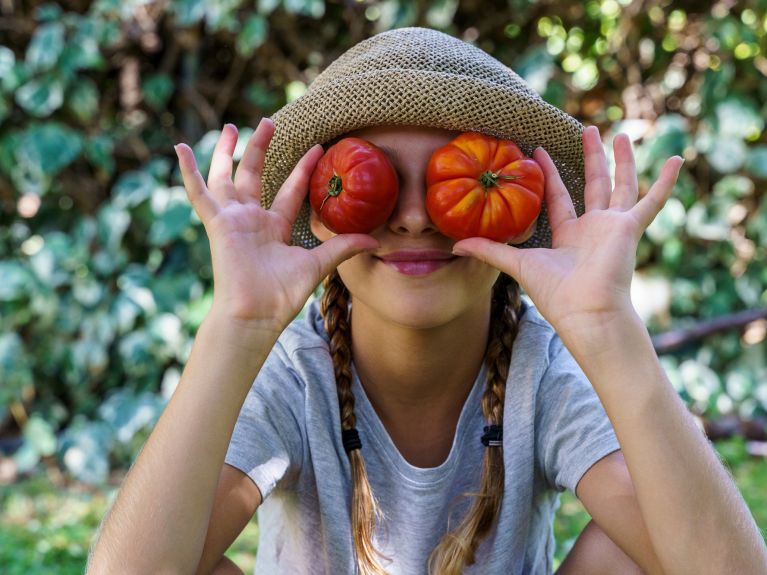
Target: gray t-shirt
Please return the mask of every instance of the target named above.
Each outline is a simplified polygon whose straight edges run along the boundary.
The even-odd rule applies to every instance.
[[[308,304],[305,316],[292,322],[280,337],[256,379],[240,413],[225,460],[251,477],[264,497],[258,512],[260,537],[255,574],[351,574],[355,572],[350,515],[350,464],[342,446],[338,403],[332,362],[317,299]],[[531,307],[525,309],[514,345],[505,398],[503,430],[505,489],[497,524],[479,546],[476,563],[464,571],[469,575],[551,574],[554,549],[553,520],[563,488],[574,492],[579,479],[596,461],[621,447],[595,391],[549,324]],[[393,562],[382,562],[391,575],[426,574],[428,556],[448,527],[457,525],[469,507],[470,500],[461,494],[479,489],[484,447],[479,440],[486,424],[479,406],[487,375],[484,364],[460,415],[449,457],[438,468],[415,468],[401,456],[367,398],[353,368],[355,408],[364,457],[372,487],[387,519],[377,533],[375,543]]]

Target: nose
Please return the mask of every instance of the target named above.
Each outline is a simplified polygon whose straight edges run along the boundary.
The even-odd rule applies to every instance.
[[[431,220],[426,209],[426,190],[424,181],[412,179],[400,184],[399,197],[394,211],[387,222],[390,230],[398,234],[419,235],[438,233],[438,228]]]

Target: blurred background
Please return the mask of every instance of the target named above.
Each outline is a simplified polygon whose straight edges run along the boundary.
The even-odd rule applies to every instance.
[[[627,132],[634,142],[642,186],[650,185],[666,157],[679,153],[686,161],[675,193],[641,242],[632,296],[651,333],[671,380],[727,464],[763,531],[767,526],[767,260],[767,226],[765,104],[767,97],[767,1],[477,0],[228,0],[23,2],[0,0],[0,563],[5,574],[81,573],[95,532],[127,470],[177,384],[197,328],[211,303],[212,277],[207,239],[185,196],[172,146],[181,141],[192,144],[204,174],[221,126],[229,121],[241,128],[238,155],[259,119],[298,97],[323,68],[353,44],[382,30],[415,25],[439,29],[480,47],[517,71],[548,101],[602,131],[607,148],[617,131]],[[575,497],[564,494],[556,525],[558,563],[589,519]],[[258,545],[255,519],[227,554],[248,573]]]

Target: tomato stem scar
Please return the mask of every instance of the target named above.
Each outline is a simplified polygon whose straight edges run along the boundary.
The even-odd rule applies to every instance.
[[[336,174],[334,174],[329,181],[327,190],[327,194],[323,200],[320,207],[320,213],[325,203],[330,197],[335,197],[339,195],[343,190],[341,177]]]
[[[485,190],[494,187],[498,185],[498,179],[515,180],[523,177],[519,175],[500,175],[500,171],[496,173],[491,172],[493,171],[488,170],[482,174],[479,178],[481,184]]]

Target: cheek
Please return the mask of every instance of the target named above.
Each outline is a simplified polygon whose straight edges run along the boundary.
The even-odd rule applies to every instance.
[[[318,217],[313,210],[311,210],[310,221],[310,228],[314,236],[321,241],[324,242],[331,238],[336,234],[331,231],[322,224]]]

